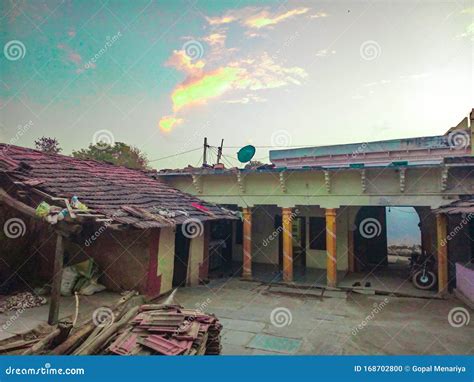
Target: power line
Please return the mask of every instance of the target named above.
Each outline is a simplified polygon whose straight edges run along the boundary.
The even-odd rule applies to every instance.
[[[197,148],[182,152],[168,156],[155,159],[151,160],[149,160],[149,162],[153,162],[174,157],[188,153],[203,149],[200,147],[198,148]]]

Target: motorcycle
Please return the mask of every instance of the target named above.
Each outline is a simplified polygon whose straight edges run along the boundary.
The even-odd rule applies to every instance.
[[[437,276],[435,270],[435,260],[433,256],[425,253],[421,255],[417,254],[412,255],[410,259],[410,274],[411,280],[415,287],[422,290],[429,290],[434,288],[437,282]]]

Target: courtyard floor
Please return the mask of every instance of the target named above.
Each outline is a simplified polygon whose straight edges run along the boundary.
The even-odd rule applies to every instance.
[[[270,285],[258,282],[243,281],[237,278],[221,278],[201,286],[189,288],[180,288],[175,297],[176,302],[188,308],[198,308],[216,315],[223,325],[222,339],[224,355],[269,354],[445,354],[474,354],[474,325],[472,321],[467,326],[453,327],[448,320],[450,311],[461,308],[466,309],[471,317],[474,313],[453,297],[447,300],[367,295],[337,291],[324,291],[323,298],[320,291],[302,286],[289,288],[281,285]],[[37,326],[47,324],[48,305],[25,310],[17,318],[14,312],[0,313],[0,340],[29,331]],[[88,319],[97,307],[113,305],[120,297],[118,293],[103,292],[89,297],[81,297],[80,308],[80,321]],[[66,297],[61,300],[60,317],[72,316],[75,308],[74,298]],[[6,329],[1,329],[6,324]]]
[[[450,325],[448,315],[453,308],[469,309],[455,298],[445,300],[396,297],[347,293],[329,293],[327,297],[316,297],[307,289],[301,288],[301,296],[291,294],[285,295],[284,289],[256,282],[242,281],[235,278],[215,280],[205,286],[178,289],[176,301],[187,307],[205,307],[206,311],[216,314],[223,325],[223,354],[384,354],[388,355],[405,354],[474,354],[474,323],[457,328]]]

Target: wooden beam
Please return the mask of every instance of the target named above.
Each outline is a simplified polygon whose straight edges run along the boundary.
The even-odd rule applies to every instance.
[[[50,303],[49,312],[48,323],[51,325],[57,324],[58,320],[59,312],[59,307],[61,290],[61,283],[63,270],[63,266],[64,248],[63,237],[61,233],[57,233],[57,238],[55,254],[54,260],[53,279],[51,294],[51,299]]]
[[[337,261],[336,238],[336,209],[326,209],[326,233],[327,255],[327,283],[328,287],[336,287],[337,281]]]
[[[251,245],[252,237],[252,219],[251,208],[247,207],[248,208],[243,208],[243,278],[252,278],[252,255],[251,251],[252,243]]]
[[[1,202],[14,209],[28,216],[35,218],[39,220],[40,219],[36,214],[36,213],[35,209],[29,206],[24,203],[17,200],[8,194],[6,192],[4,189],[0,189],[0,202]]]
[[[292,208],[282,208],[282,217],[283,239],[283,282],[293,282],[293,251],[292,228]]]
[[[440,294],[444,294],[447,292],[448,284],[448,256],[447,227],[447,219],[446,215],[442,214],[436,214],[437,236],[437,263],[438,269],[438,291]]]

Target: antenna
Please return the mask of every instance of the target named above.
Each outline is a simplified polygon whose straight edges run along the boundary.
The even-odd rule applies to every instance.
[[[207,166],[207,148],[209,147],[207,141],[207,137],[204,138],[203,153],[203,167],[206,166]]]
[[[220,162],[220,160],[222,156],[222,151],[223,147],[224,139],[221,140],[221,144],[218,148],[217,163],[218,165]]]

